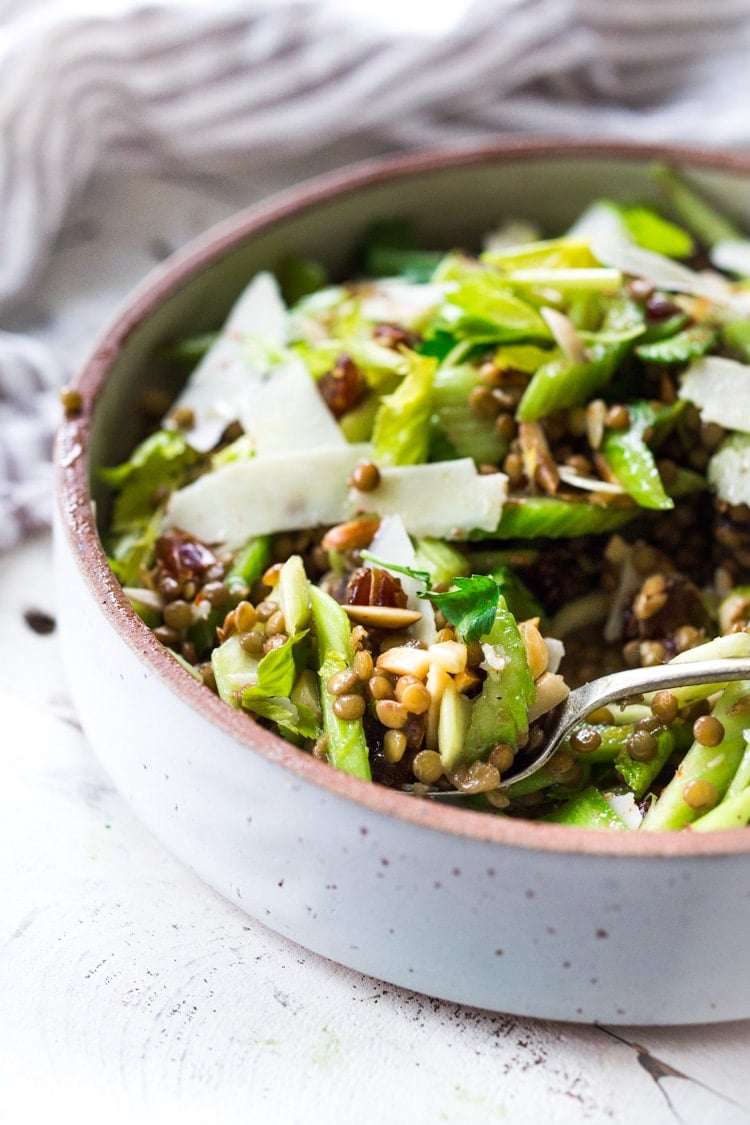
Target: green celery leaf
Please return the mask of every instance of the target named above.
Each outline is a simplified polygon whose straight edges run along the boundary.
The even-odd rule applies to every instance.
[[[382,399],[374,420],[372,440],[375,461],[381,465],[408,465],[426,462],[429,448],[433,397],[433,381],[437,365],[436,359],[409,352],[409,371],[395,391]]]
[[[470,404],[470,394],[480,383],[479,369],[471,364],[466,363],[458,365],[442,364],[436,372],[433,384],[433,397],[434,419],[457,457],[471,456],[479,464],[485,463],[498,464],[507,452],[508,443],[502,439],[498,433],[493,420],[479,417]]]
[[[243,707],[257,715],[273,722],[279,727],[281,733],[295,741],[299,739],[315,739],[322,733],[322,727],[318,717],[312,708],[300,704],[296,704],[287,698],[279,697],[249,698],[247,702],[243,696]]]
[[[431,579],[428,571],[412,568],[408,566],[395,564],[381,559],[365,549],[360,552],[361,558],[372,563],[372,564],[390,572],[402,574],[419,582],[429,589],[431,585]]]
[[[188,444],[184,434],[179,431],[159,430],[139,444],[128,461],[116,466],[100,470],[101,479],[118,493],[115,503],[112,524],[112,532],[119,533],[136,529],[152,518],[154,507],[154,496],[157,490],[171,490],[183,481],[188,469],[199,460],[199,455]]]
[[[108,545],[108,560],[114,573],[123,586],[135,586],[141,584],[141,568],[149,565],[153,557],[155,545],[161,531],[161,507],[147,519],[119,535],[112,538]]]
[[[248,707],[254,700],[278,697],[288,697],[293,688],[297,673],[295,655],[295,647],[307,634],[307,629],[287,638],[282,645],[267,652],[260,661],[257,668],[257,682],[242,691],[242,707]]]
[[[432,601],[450,623],[454,625],[465,642],[469,644],[490,632],[494,621],[499,597],[499,589],[494,579],[486,575],[473,575],[469,577],[455,577],[454,587],[445,592],[426,591],[418,596]]]
[[[543,317],[533,305],[515,295],[500,275],[487,270],[475,270],[463,277],[447,295],[441,310],[442,323],[437,326],[458,336],[491,342],[539,342],[551,339],[551,333]]]

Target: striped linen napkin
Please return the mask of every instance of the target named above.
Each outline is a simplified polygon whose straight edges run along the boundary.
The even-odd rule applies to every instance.
[[[417,0],[270,0],[240,3],[227,0],[66,0],[0,0],[0,314],[12,318],[31,294],[72,206],[93,174],[104,170],[180,170],[185,175],[258,166],[271,155],[300,158],[333,141],[369,137],[379,151],[488,138],[510,133],[600,136],[727,147],[750,146],[750,0],[632,0],[616,5],[607,0],[460,0],[444,6]],[[58,414],[56,394],[67,374],[63,358],[31,336],[0,330],[0,550],[48,521],[50,437]]]

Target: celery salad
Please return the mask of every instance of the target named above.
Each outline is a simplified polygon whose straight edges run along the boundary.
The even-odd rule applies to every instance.
[[[147,392],[148,434],[127,462],[102,471],[114,499],[106,544],[112,567],[137,613],[180,663],[227,704],[337,769],[411,794],[505,816],[622,831],[723,829],[750,822],[750,682],[659,692],[600,709],[581,722],[542,770],[514,784],[512,777],[544,744],[545,722],[574,685],[621,667],[750,655],[750,286],[750,241],[673,169],[658,167],[649,203],[596,201],[564,232],[540,231],[520,219],[503,223],[477,248],[435,252],[419,246],[406,223],[385,220],[369,230],[350,280],[334,284],[317,262],[291,259],[253,277],[217,333],[175,341],[167,353],[182,390],[172,402]]]

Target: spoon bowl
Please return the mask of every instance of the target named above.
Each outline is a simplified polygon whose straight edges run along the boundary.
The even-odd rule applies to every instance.
[[[528,765],[502,779],[501,787],[506,788],[537,773],[551,758],[577,723],[599,708],[632,697],[663,690],[709,684],[725,684],[750,678],[750,658],[739,659],[718,659],[702,661],[687,661],[621,671],[590,681],[571,691],[564,702],[555,710],[545,731],[545,740],[542,750]]]

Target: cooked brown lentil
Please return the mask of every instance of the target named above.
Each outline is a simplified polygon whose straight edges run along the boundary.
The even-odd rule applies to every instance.
[[[427,785],[433,785],[442,777],[443,773],[442,761],[438,752],[433,750],[422,750],[413,758],[412,771],[417,781]]]
[[[652,731],[635,729],[629,736],[626,743],[627,752],[634,761],[643,762],[649,762],[655,757],[658,751],[658,739]]]
[[[330,695],[339,696],[350,693],[360,680],[354,668],[339,670],[328,679],[326,687]]]
[[[695,811],[704,812],[713,808],[718,802],[718,794],[715,787],[708,781],[704,779],[694,779],[687,782],[683,790],[683,798],[688,806]]]
[[[352,663],[353,669],[359,681],[366,682],[372,677],[374,669],[374,664],[371,652],[365,649],[358,649],[354,654]]]
[[[372,462],[361,462],[355,468],[352,473],[350,482],[353,487],[363,492],[371,492],[379,487],[381,479],[380,471],[376,464]]]
[[[720,720],[713,715],[705,715],[696,719],[692,728],[694,737],[696,742],[705,747],[714,747],[719,745],[723,740],[725,733],[725,729]]]
[[[377,673],[369,679],[367,686],[369,693],[372,699],[378,701],[383,700],[392,699],[394,694],[394,682],[387,676],[381,673]]]
[[[679,709],[679,704],[675,695],[670,690],[662,690],[655,693],[651,703],[651,708],[653,715],[666,724],[670,724],[676,719]]]
[[[360,694],[354,693],[343,693],[336,696],[332,704],[332,709],[334,713],[339,719],[351,721],[361,718],[365,711],[366,705],[364,698]]]
[[[582,727],[572,733],[569,740],[571,748],[576,751],[585,754],[592,753],[599,749],[602,741],[601,734],[592,727]]]
[[[383,751],[384,755],[389,762],[396,763],[401,761],[407,748],[407,737],[402,730],[390,728],[386,731],[383,740]]]
[[[378,719],[384,727],[396,729],[400,729],[406,724],[408,717],[408,712],[405,706],[394,699],[385,699],[381,698],[376,702],[375,711]]]

